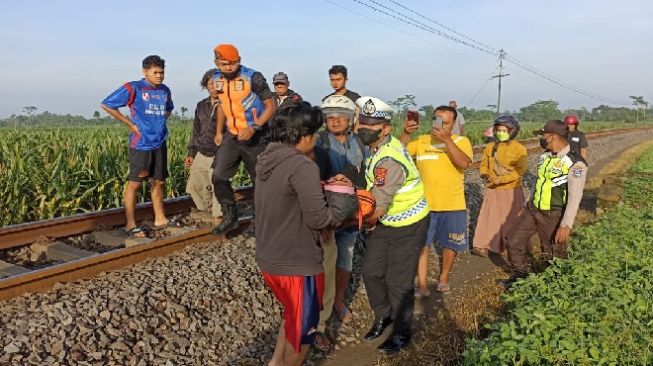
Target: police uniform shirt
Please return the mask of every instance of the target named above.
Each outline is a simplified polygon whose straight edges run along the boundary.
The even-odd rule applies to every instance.
[[[563,216],[559,227],[565,227],[572,228],[574,222],[582,199],[585,183],[587,178],[588,168],[585,162],[581,159],[571,166],[568,173],[567,190],[567,200]],[[570,153],[570,146],[568,145],[560,151],[557,155],[563,156]],[[572,151],[571,154],[575,154]],[[580,157],[579,153],[577,156]]]
[[[386,210],[397,190],[399,190],[406,180],[406,175],[403,167],[395,160],[388,158],[379,161],[374,168],[374,177],[375,183],[371,190],[371,192],[376,201],[376,207]],[[388,142],[390,138],[388,136],[385,141],[380,145],[382,145]]]

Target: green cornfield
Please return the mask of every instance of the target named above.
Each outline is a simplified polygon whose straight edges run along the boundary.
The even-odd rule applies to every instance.
[[[0,226],[15,224],[122,206],[122,197],[128,171],[128,152],[127,131],[125,127],[113,124],[106,126],[43,128],[14,128],[0,129]],[[178,197],[184,195],[188,171],[183,165],[191,130],[189,124],[169,124],[168,155],[169,178],[166,185],[167,197]],[[249,183],[246,173],[242,168],[232,182],[236,186]],[[139,198],[140,202],[149,201],[149,187],[144,183],[143,191]]]
[[[127,129],[117,123],[101,126],[48,128],[44,127],[0,128],[0,226],[15,224],[122,206],[122,197],[128,171]],[[185,187],[188,171],[182,166],[190,133],[190,123],[169,123],[168,157],[170,174],[166,186],[168,198],[185,195]],[[467,123],[465,132],[475,145],[483,142],[483,130],[489,126],[488,123]],[[585,131],[605,128],[612,128],[637,125],[627,124],[593,122],[582,124]],[[242,166],[231,183],[236,186],[249,183],[249,178]],[[524,124],[520,137],[531,137],[533,132],[541,124]],[[146,184],[139,198],[141,202],[149,200],[149,188]],[[426,131],[429,126],[422,126]]]

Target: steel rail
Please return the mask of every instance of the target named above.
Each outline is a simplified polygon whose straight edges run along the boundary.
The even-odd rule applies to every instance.
[[[192,231],[184,234],[126,248],[116,250],[22,274],[0,280],[0,300],[12,298],[28,292],[45,291],[51,288],[55,283],[72,281],[91,277],[105,271],[114,270],[152,258],[165,255],[183,248],[193,243],[210,240],[226,240],[225,235],[213,236],[209,228]],[[124,224],[124,211],[119,208],[97,212],[12,226],[0,230],[0,249],[27,244],[36,240],[41,236],[53,237],[74,235],[104,227]],[[166,212],[175,213],[187,210],[192,206],[192,201],[186,197],[166,201]],[[586,133],[588,139],[614,135],[624,132],[633,132],[653,129],[653,127],[635,129],[614,129]],[[253,187],[242,187],[236,190],[237,201],[253,197]],[[526,146],[529,153],[536,152],[540,149],[536,139],[521,140]],[[145,204],[139,206],[139,215],[146,216],[151,213],[151,205]],[[240,220],[242,230],[251,222],[251,218]],[[475,146],[474,155],[482,153],[484,146]],[[473,166],[481,163],[477,158]],[[67,228],[56,228],[63,225]]]
[[[21,246],[35,242],[44,237],[54,239],[76,235],[102,228],[107,228],[124,225],[125,221],[124,208],[120,207],[94,212],[26,223],[0,228],[0,250]],[[180,197],[165,200],[164,205],[167,214],[176,214],[189,211],[194,206],[191,197]],[[139,219],[151,219],[153,216],[152,203],[137,204],[136,215]],[[240,200],[253,195],[253,190],[251,186],[236,188],[236,199]]]

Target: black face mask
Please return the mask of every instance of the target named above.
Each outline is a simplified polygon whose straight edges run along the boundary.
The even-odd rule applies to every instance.
[[[546,138],[540,138],[539,141],[541,147],[546,150],[548,145],[548,142]]]
[[[359,128],[357,133],[361,141],[364,145],[369,145],[373,143],[378,140],[381,134],[381,130],[374,130],[366,128]]]

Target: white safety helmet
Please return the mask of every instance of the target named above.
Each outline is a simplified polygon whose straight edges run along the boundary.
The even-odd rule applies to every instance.
[[[328,116],[332,114],[336,114],[345,115],[351,119],[353,119],[356,107],[353,101],[347,97],[340,95],[331,95],[325,99],[322,103],[321,107],[324,114]]]

